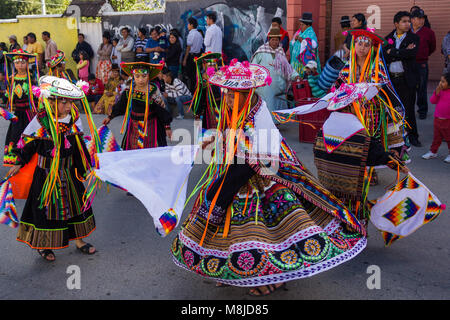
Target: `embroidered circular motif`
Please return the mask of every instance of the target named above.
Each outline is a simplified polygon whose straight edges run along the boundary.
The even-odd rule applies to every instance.
[[[183,255],[185,264],[190,268],[192,268],[194,264],[194,255],[192,251],[188,250],[186,250]]]
[[[310,239],[306,241],[304,247],[304,251],[309,255],[314,257],[319,255],[321,251],[321,246],[317,240],[313,239]]]
[[[210,259],[207,263],[207,269],[209,273],[216,273],[218,269],[219,265],[219,260],[216,258],[212,258],[214,259]]]
[[[293,250],[289,250],[284,252],[280,255],[280,257],[281,261],[285,263],[287,265],[292,265],[298,262],[298,256]]]
[[[282,270],[293,270],[297,269],[302,268],[303,261],[299,251],[298,250],[295,244],[286,250],[271,253],[269,256],[270,261],[278,268]]]
[[[347,243],[342,235],[334,234],[328,238],[330,239],[330,240],[332,244],[336,246],[338,249],[343,250],[345,251],[349,249],[349,244]]]
[[[309,238],[302,241],[298,244],[301,251],[301,256],[302,260],[309,262],[315,263],[327,258],[330,251],[331,243],[326,233],[322,233],[313,236]]]
[[[252,255],[248,252],[244,252],[240,254],[237,260],[237,263],[239,267],[245,271],[247,271],[251,269],[253,267],[255,260]]]
[[[251,276],[261,271],[267,260],[267,252],[264,250],[250,250],[248,251],[238,252],[234,253],[229,257],[228,262],[228,266],[231,271],[242,277]]]

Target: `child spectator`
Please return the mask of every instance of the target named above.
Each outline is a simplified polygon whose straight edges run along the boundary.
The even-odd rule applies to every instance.
[[[184,111],[183,104],[191,100],[192,100],[192,94],[184,83],[180,80],[174,77],[172,73],[169,69],[165,68],[162,73],[163,78],[165,83],[165,91],[163,94],[166,104],[170,103],[172,104],[176,104],[178,108],[179,114],[175,119],[184,119]]]
[[[443,140],[447,142],[449,150],[449,154],[443,162],[450,163],[450,72],[448,72],[442,76],[438,86],[432,96],[430,100],[431,103],[436,105],[434,117],[434,126],[433,141],[429,151],[421,157],[426,160],[438,157],[437,156],[437,152]]]
[[[111,54],[111,60],[112,64],[115,64],[120,65],[121,61],[121,53],[118,49],[117,51],[117,47],[119,40],[118,38],[114,38],[112,41],[113,48]]]
[[[95,106],[94,113],[101,114],[105,114],[109,115],[111,112],[117,96],[123,90],[118,90],[120,83],[120,70],[118,65],[114,64],[112,68],[111,74],[107,82],[104,87],[104,92],[99,101]]]
[[[81,80],[88,82],[89,78],[89,58],[86,52],[85,51],[81,51],[79,54],[80,61],[78,62],[77,66],[78,74],[78,78]]]
[[[90,104],[91,110],[94,110],[95,106],[100,99],[104,92],[104,86],[101,80],[97,79],[95,75],[93,74],[89,74],[88,78],[89,86],[89,90],[86,95],[87,99]]]
[[[317,64],[314,60],[310,60],[305,67],[305,77],[307,78],[309,85],[311,88],[312,95],[317,98],[323,97],[326,93],[325,91],[321,89],[318,85],[318,80],[320,76],[320,75],[317,71]]]

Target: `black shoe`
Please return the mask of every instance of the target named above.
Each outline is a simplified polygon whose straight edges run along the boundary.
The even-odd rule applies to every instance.
[[[409,140],[411,145],[417,147],[422,147],[422,145],[420,141],[419,142],[418,138],[411,136],[410,135]]]

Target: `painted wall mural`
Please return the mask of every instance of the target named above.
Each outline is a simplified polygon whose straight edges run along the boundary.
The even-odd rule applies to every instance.
[[[223,51],[227,57],[237,58],[241,60],[248,60],[260,45],[264,43],[271,24],[271,19],[275,16],[279,16],[285,25],[286,17],[286,1],[274,1],[264,0],[260,1],[236,0],[221,1],[207,0],[198,0],[194,1],[167,2],[165,14],[127,15],[102,17],[103,30],[107,30],[117,37],[121,28],[126,26],[132,30],[133,35],[137,34],[138,28],[143,27],[151,28],[155,26],[160,26],[168,30],[175,28],[181,32],[184,39],[188,36],[187,21],[191,16],[197,19],[201,30],[206,31],[206,15],[213,10],[218,14],[217,24],[222,28],[224,35]]]

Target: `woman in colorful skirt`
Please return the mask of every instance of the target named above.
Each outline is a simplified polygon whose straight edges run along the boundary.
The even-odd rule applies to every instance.
[[[328,110],[333,111],[317,135],[314,150],[315,162],[318,172],[318,177],[323,186],[329,190],[344,203],[359,220],[367,224],[369,211],[367,204],[368,189],[374,177],[374,167],[387,166],[395,170],[408,171],[405,165],[405,149],[403,135],[403,109],[390,84],[382,58],[382,46],[385,40],[369,30],[359,29],[350,31],[353,36],[349,61],[342,71],[334,89],[338,88],[342,93],[342,100],[346,99],[354,93],[355,83],[380,84],[378,94],[369,99],[361,96],[349,105],[342,103],[339,97],[328,106]]]
[[[21,49],[9,53],[5,53],[6,58],[7,82],[7,90],[6,95],[8,99],[7,104],[8,111],[14,114],[17,119],[10,122],[6,136],[4,155],[4,166],[11,166],[15,164],[16,160],[16,155],[12,152],[20,138],[22,133],[33,118],[36,113],[36,103],[32,90],[32,85],[34,85],[38,75],[30,75],[29,60],[36,56],[25,52]],[[33,70],[38,70],[37,66]]]
[[[192,194],[199,192],[192,211],[173,243],[171,249],[174,261],[180,267],[217,282],[219,286],[227,285],[251,287],[249,294],[257,296],[267,295],[280,288],[284,288],[287,281],[308,277],[332,268],[352,258],[362,251],[366,245],[365,230],[343,204],[321,185],[299,160],[280,134],[264,101],[255,93],[255,89],[271,83],[268,70],[261,66],[233,60],[230,65],[220,70],[209,79],[210,83],[223,88],[226,92],[221,106],[218,130],[230,133],[223,138],[219,137],[203,142],[203,146],[215,142],[214,157],[205,174],[206,179],[199,182]]]
[[[50,76],[43,76],[40,80],[40,88],[34,92],[40,99],[40,108],[37,114],[26,128],[14,152],[17,156],[16,164],[9,171],[8,176],[15,175],[25,165],[32,162],[32,158],[37,157],[37,163],[19,226],[17,240],[28,245],[33,249],[37,249],[39,254],[47,261],[55,261],[55,255],[53,250],[69,247],[69,241],[74,240],[78,250],[85,254],[93,254],[96,250],[91,244],[84,242],[84,238],[88,237],[95,228],[95,221],[92,209],[86,208],[83,203],[83,195],[85,191],[82,179],[90,168],[89,154],[84,143],[82,122],[78,111],[72,102],[85,98],[84,92],[79,88],[66,80]]]
[[[221,96],[220,88],[216,86],[211,85],[208,81],[210,75],[218,70],[219,66],[218,64],[222,62],[222,55],[219,53],[206,52],[199,57],[194,59],[196,64],[197,82],[190,108],[192,108],[195,120],[202,120],[202,129],[215,129],[217,126],[218,109],[220,104]]]
[[[166,135],[170,139],[172,134],[170,126],[172,118],[169,112],[164,107],[164,103],[160,92],[156,85],[149,82],[155,78],[163,67],[163,64],[153,64],[142,62],[121,63],[122,71],[133,78],[130,88],[122,93],[118,102],[112,108],[112,112],[108,117],[104,119],[103,124],[106,125],[117,116],[124,115],[124,120],[122,126],[121,132],[124,136],[122,143],[122,149],[127,150],[160,147],[167,146]]]
[[[304,77],[305,67],[310,60],[316,61],[317,65],[317,72],[321,74],[321,69],[318,46],[318,40],[312,26],[313,22],[313,18],[312,13],[305,12],[299,20],[300,22],[300,28],[294,35],[290,43],[290,53],[291,59],[290,63],[293,68],[299,75],[302,79]]]

